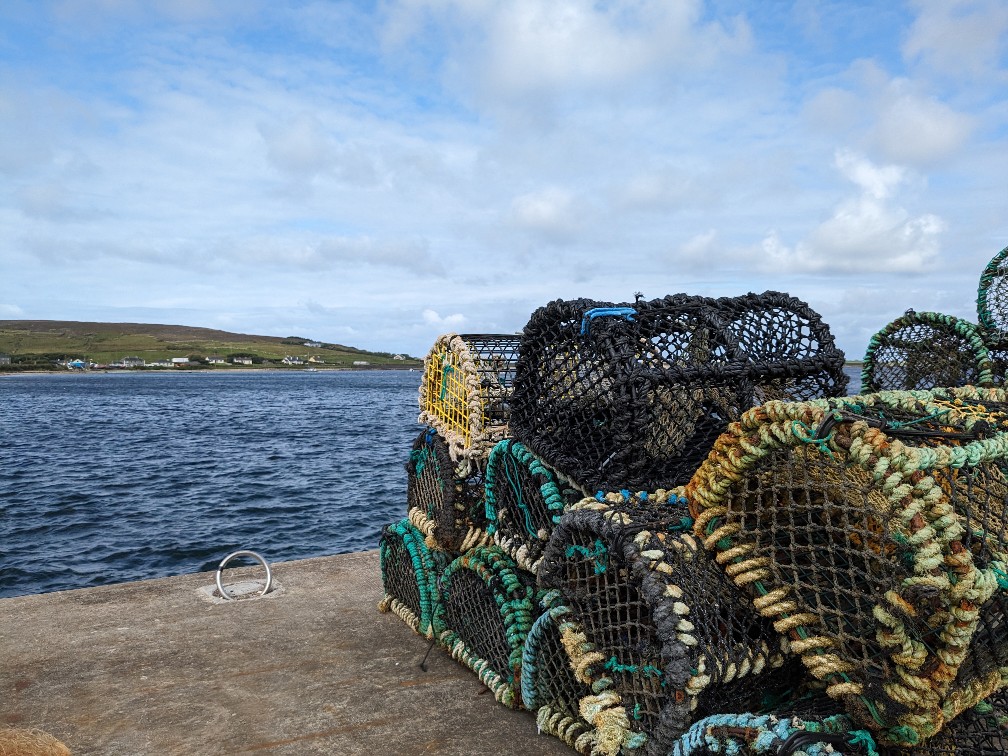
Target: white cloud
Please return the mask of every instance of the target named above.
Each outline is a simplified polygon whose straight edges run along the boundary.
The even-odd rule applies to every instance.
[[[895,203],[898,188],[907,181],[905,170],[895,166],[876,166],[865,158],[846,151],[839,151],[835,157],[835,167],[848,179],[860,188],[858,196],[843,201],[834,210],[833,215],[792,248],[782,241],[778,232],[772,230],[760,244],[762,266],[768,270],[860,274],[883,273],[904,273],[919,275],[933,268],[940,249],[940,237],[947,225],[941,217],[929,213],[912,217],[907,210]]]
[[[973,127],[972,119],[932,98],[924,98],[909,93],[896,96],[882,107],[874,132],[874,138],[880,150],[891,160],[918,165],[923,165],[948,157],[963,146]]]
[[[971,77],[993,75],[1004,84],[1006,71],[1002,67],[1002,58],[1008,42],[1008,6],[1001,0],[917,0],[911,4],[919,11],[902,45],[903,56],[912,61],[919,60],[948,77],[958,79],[966,75]]]
[[[533,233],[550,242],[560,244],[572,241],[579,229],[579,213],[574,195],[568,191],[557,187],[550,187],[542,190],[517,197],[512,201],[511,210],[513,221],[518,228]]]
[[[456,313],[442,317],[438,312],[432,309],[425,309],[422,313],[422,318],[424,323],[429,326],[433,326],[446,331],[452,331],[460,329],[467,321],[466,316],[460,313]]]
[[[26,317],[23,309],[17,305],[0,303],[0,315],[10,319],[18,319]]]

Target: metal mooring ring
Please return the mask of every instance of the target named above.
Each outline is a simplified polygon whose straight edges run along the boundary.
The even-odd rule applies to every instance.
[[[247,550],[241,550],[232,553],[225,557],[217,568],[215,579],[218,590],[223,598],[227,600],[235,600],[235,597],[227,593],[223,586],[221,578],[224,569],[228,562],[237,557],[242,556],[250,557],[256,560],[262,564],[266,571],[266,583],[259,596],[263,596],[269,591],[272,579],[270,567],[262,556],[253,551]]]

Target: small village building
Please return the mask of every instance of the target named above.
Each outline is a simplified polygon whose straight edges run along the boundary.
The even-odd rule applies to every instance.
[[[252,365],[253,363],[251,357],[235,357],[231,359],[233,364],[248,365]]]
[[[361,367],[370,365],[368,361],[358,360],[357,361],[353,361],[352,365],[356,367]]]
[[[311,348],[319,348],[322,346],[321,342],[313,341],[304,341],[304,346]]]
[[[314,355],[309,357],[308,362],[315,364],[324,364],[324,358],[315,356]]]
[[[186,366],[190,362],[188,357],[172,357],[171,360],[172,365],[176,367]]]
[[[207,357],[207,362],[210,364],[226,364],[226,360],[223,356],[219,355],[211,355]]]
[[[0,354],[0,365],[11,365],[11,359],[10,355],[6,354]]]
[[[405,356],[402,354],[394,354],[393,356],[393,360],[401,361],[405,360]]]
[[[300,357],[292,356],[287,355],[283,358],[282,362],[286,365],[303,365],[304,361]]]
[[[127,356],[122,359],[120,364],[125,368],[130,368],[145,367],[145,361],[137,356]]]

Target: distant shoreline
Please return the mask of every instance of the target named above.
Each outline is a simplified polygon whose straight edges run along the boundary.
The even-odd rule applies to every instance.
[[[378,366],[352,367],[322,366],[314,368],[285,368],[270,366],[261,368],[249,367],[232,368],[228,367],[208,368],[153,368],[46,370],[0,370],[0,378],[25,375],[45,376],[50,375],[93,375],[116,374],[120,375],[155,374],[175,374],[274,373],[345,372],[366,372],[373,371],[388,372],[392,371],[407,372],[419,372],[419,367]]]

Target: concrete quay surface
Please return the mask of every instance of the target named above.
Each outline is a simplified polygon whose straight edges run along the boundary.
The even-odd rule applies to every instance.
[[[424,672],[419,665],[429,645],[393,615],[376,611],[382,595],[378,552],[368,552],[272,564],[275,589],[261,598],[224,602],[212,600],[213,572],[45,594],[0,599],[0,725],[42,729],[63,741],[75,755],[141,756],[147,754],[191,756],[237,754],[558,754],[574,753],[556,738],[538,734],[533,714],[501,707],[473,673],[436,646],[431,652]],[[224,587],[265,577],[261,565],[225,570]]]

